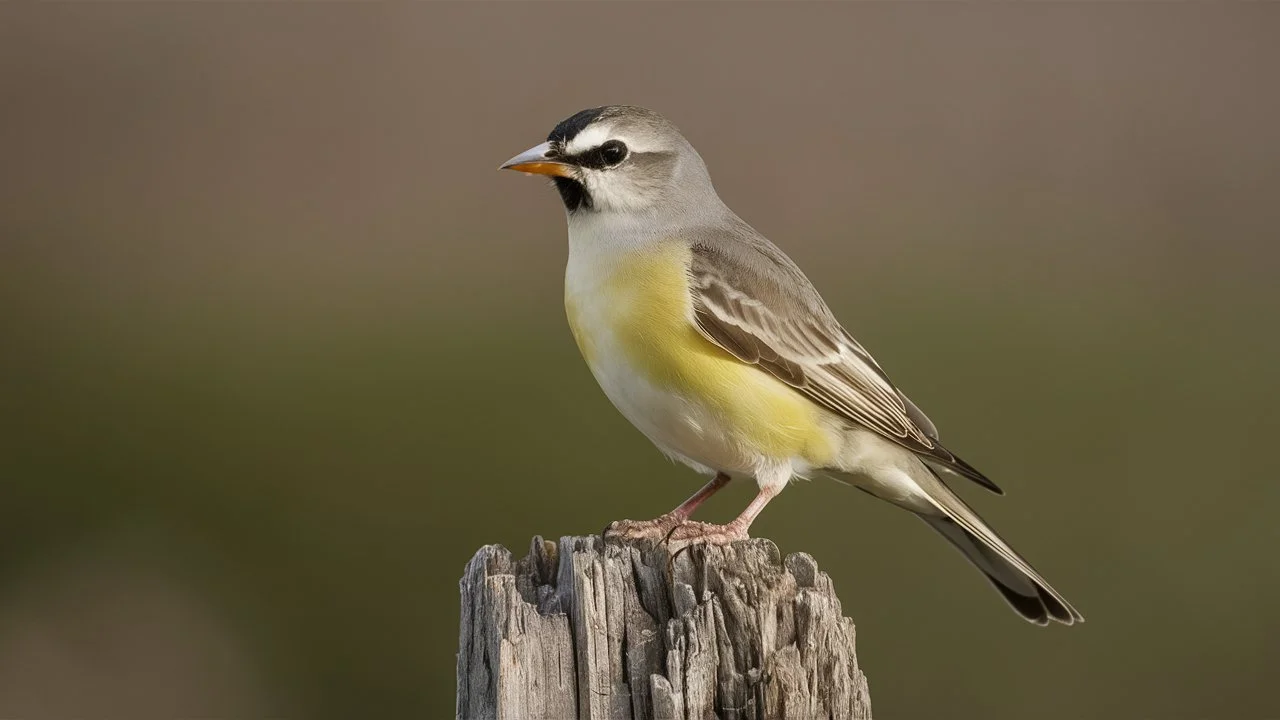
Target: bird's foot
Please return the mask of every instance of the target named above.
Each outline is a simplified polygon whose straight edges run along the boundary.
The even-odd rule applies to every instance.
[[[732,543],[750,539],[745,525],[736,521],[721,525],[691,521],[679,525],[673,528],[667,536],[668,541],[672,547],[680,548],[695,544],[718,545],[727,545]]]
[[[612,522],[603,532],[603,537],[607,540],[611,539],[622,540],[649,540],[657,542],[661,542],[687,521],[676,513],[667,513],[654,519],[641,521],[631,520],[624,520]]]

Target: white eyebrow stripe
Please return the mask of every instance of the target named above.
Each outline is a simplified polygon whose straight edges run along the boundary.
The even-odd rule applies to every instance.
[[[572,138],[565,148],[566,154],[574,155],[599,146],[609,139],[608,127],[598,125],[590,125],[573,138]]]

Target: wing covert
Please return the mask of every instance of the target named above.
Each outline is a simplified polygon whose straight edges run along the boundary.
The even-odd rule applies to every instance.
[[[757,365],[822,406],[998,493],[1003,493],[994,483],[939,444],[934,424],[894,386],[872,357],[843,329],[794,264],[779,253],[777,257],[761,252],[749,261],[702,244],[694,246],[690,271],[694,318],[700,333],[744,363]],[[797,275],[795,287],[783,287],[775,278]],[[776,263],[781,273],[760,271],[760,262]]]

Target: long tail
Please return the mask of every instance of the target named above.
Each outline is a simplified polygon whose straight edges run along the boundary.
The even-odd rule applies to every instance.
[[[1015,552],[930,469],[932,482],[920,477],[915,478],[937,510],[937,514],[918,513],[919,517],[949,540],[971,562],[984,573],[1013,609],[1029,621],[1043,626],[1052,620],[1068,625],[1085,621],[1083,617],[1022,558]]]

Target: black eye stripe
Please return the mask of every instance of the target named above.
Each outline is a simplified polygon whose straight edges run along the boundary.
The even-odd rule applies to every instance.
[[[629,153],[626,145],[618,140],[609,140],[599,146],[567,159],[580,167],[591,169],[603,169],[615,166],[625,160]]]

